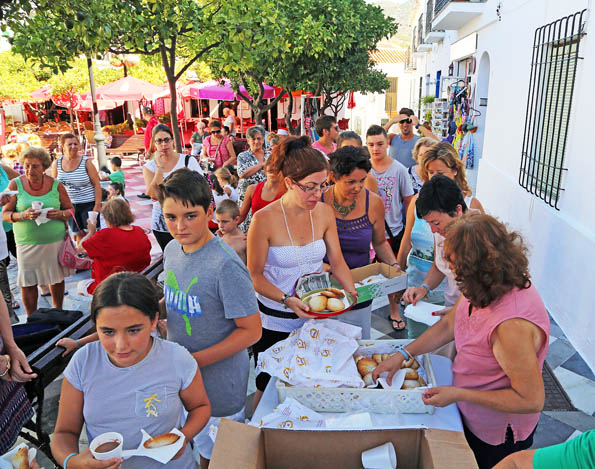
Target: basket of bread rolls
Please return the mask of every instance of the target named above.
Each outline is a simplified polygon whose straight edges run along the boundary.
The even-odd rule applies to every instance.
[[[348,293],[343,288],[342,284],[328,273],[313,273],[301,277],[297,282],[295,288],[295,295],[303,301],[310,309],[309,313],[319,318],[325,318],[339,315],[349,310],[355,303],[355,299]]]
[[[287,397],[291,397],[316,412],[360,412],[385,413],[433,413],[434,407],[423,404],[422,396],[425,388],[437,385],[429,354],[425,354],[403,362],[401,372],[405,375],[402,383],[396,387],[394,378],[391,386],[386,388],[372,380],[372,371],[383,361],[393,356],[403,346],[411,341],[405,340],[358,340],[359,346],[352,357],[365,387],[356,388],[348,387],[329,388],[319,387],[293,386],[279,380],[275,384],[280,402],[284,401]]]

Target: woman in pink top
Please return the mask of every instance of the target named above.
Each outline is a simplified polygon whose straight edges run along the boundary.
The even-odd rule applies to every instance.
[[[507,455],[530,447],[544,402],[545,394],[541,373],[547,350],[550,327],[549,319],[544,305],[535,287],[531,284],[525,247],[519,234],[505,230],[505,226],[491,216],[480,214],[467,214],[451,223],[447,229],[444,247],[444,255],[454,273],[463,296],[454,309],[403,350],[403,354],[416,356],[433,350],[454,339],[457,351],[453,364],[453,386],[440,386],[426,390],[422,398],[426,404],[440,407],[456,403],[462,415],[466,438],[481,468],[491,468]],[[373,373],[374,378],[388,370],[390,379],[404,358],[398,353],[393,359],[381,363]]]

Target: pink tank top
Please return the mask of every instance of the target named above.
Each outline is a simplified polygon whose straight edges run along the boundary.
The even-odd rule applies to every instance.
[[[227,148],[227,144],[230,139],[228,136],[222,138],[221,144],[212,142],[210,136],[209,136],[204,139],[203,146],[204,144],[206,148],[206,154],[209,159],[215,162],[215,167],[218,169],[223,166],[223,165],[231,156]]]
[[[546,309],[535,287],[531,285],[528,289],[515,289],[485,308],[475,310],[469,315],[469,301],[463,297],[456,310],[454,332],[457,353],[452,366],[454,386],[477,390],[493,390],[511,387],[510,380],[498,363],[493,353],[491,341],[492,334],[499,324],[509,319],[520,318],[530,321],[544,331],[546,337],[543,345],[537,354],[540,367],[543,367],[549,341],[550,324]],[[511,427],[515,442],[526,440],[537,424],[540,414],[518,414],[501,412],[466,402],[457,402],[458,407],[468,428],[481,440],[491,445],[498,445],[505,442],[507,427]]]

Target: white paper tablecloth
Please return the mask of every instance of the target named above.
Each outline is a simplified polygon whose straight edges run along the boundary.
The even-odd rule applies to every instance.
[[[371,414],[373,427],[366,429],[386,429],[426,427],[463,432],[461,417],[455,403],[443,408],[435,408],[434,414]],[[252,418],[252,422],[258,422],[266,415],[272,412],[278,404],[278,398],[275,386],[276,379],[272,377]],[[452,385],[452,379],[451,362],[448,358],[436,355],[430,355],[436,379],[438,385]],[[339,413],[322,413],[326,417],[343,415]],[[328,426],[326,428],[310,429],[318,431],[331,430],[335,429]],[[340,427],[344,430],[350,428]]]

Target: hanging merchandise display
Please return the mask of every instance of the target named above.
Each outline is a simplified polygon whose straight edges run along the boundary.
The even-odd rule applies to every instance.
[[[447,139],[449,132],[449,104],[447,99],[436,99],[432,104],[432,132],[437,136],[443,139]]]

